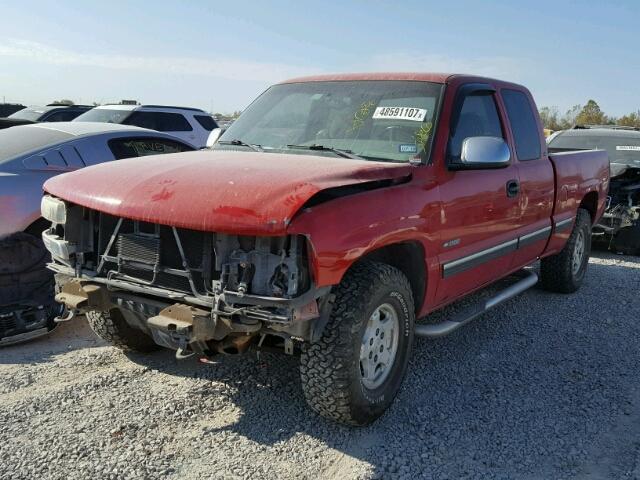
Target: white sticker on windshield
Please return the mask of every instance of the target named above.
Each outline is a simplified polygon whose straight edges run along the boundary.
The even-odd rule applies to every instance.
[[[616,150],[621,151],[640,151],[640,146],[636,145],[637,146],[616,146]]]
[[[372,119],[394,119],[409,120],[421,122],[426,118],[427,113],[427,109],[408,107],[377,107],[374,112]]]

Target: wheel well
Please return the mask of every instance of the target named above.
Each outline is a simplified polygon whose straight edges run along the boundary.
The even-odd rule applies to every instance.
[[[598,200],[598,196],[597,192],[593,191],[588,193],[587,193],[581,202],[579,208],[582,208],[588,211],[591,217],[591,223],[594,224],[596,219],[595,218],[597,210]]]
[[[50,222],[45,219],[40,217],[28,226],[24,231],[24,232],[34,236],[41,239],[42,232],[50,226]]]
[[[408,242],[389,245],[372,251],[363,256],[359,261],[366,260],[381,262],[392,266],[400,270],[407,278],[411,286],[416,312],[420,310],[423,302],[426,289],[427,274],[426,270],[424,249],[421,244],[414,242]]]

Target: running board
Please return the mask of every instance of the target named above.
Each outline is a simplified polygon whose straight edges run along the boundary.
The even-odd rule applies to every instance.
[[[535,285],[538,280],[537,274],[533,272],[527,271],[526,276],[497,294],[479,303],[472,306],[453,317],[453,318],[437,324],[421,324],[415,326],[415,335],[419,337],[430,338],[438,338],[449,334],[500,304],[514,297]]]

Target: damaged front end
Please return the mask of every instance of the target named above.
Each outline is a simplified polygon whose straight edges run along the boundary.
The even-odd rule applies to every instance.
[[[611,163],[611,177],[609,193],[607,200],[607,207],[601,220],[593,227],[593,240],[605,245],[613,251],[625,254],[636,255],[640,254],[640,169],[626,164]]]
[[[295,342],[310,341],[319,334],[318,329],[329,299],[329,288],[316,288],[311,280],[308,265],[308,245],[305,237],[296,235],[274,236],[245,236],[199,231],[121,218],[76,205],[69,205],[54,197],[46,196],[43,200],[43,216],[52,222],[52,227],[43,233],[43,240],[53,259],[50,268],[55,272],[59,291],[57,300],[76,312],[120,310],[128,324],[151,336],[157,344],[177,350],[179,356],[195,354],[207,356],[217,353],[241,353],[253,344],[278,346],[293,354]]]

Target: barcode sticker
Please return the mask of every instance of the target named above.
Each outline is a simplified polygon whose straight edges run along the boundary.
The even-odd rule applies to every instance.
[[[372,119],[393,119],[408,120],[422,122],[426,117],[427,113],[426,109],[410,107],[377,107],[374,112]]]

